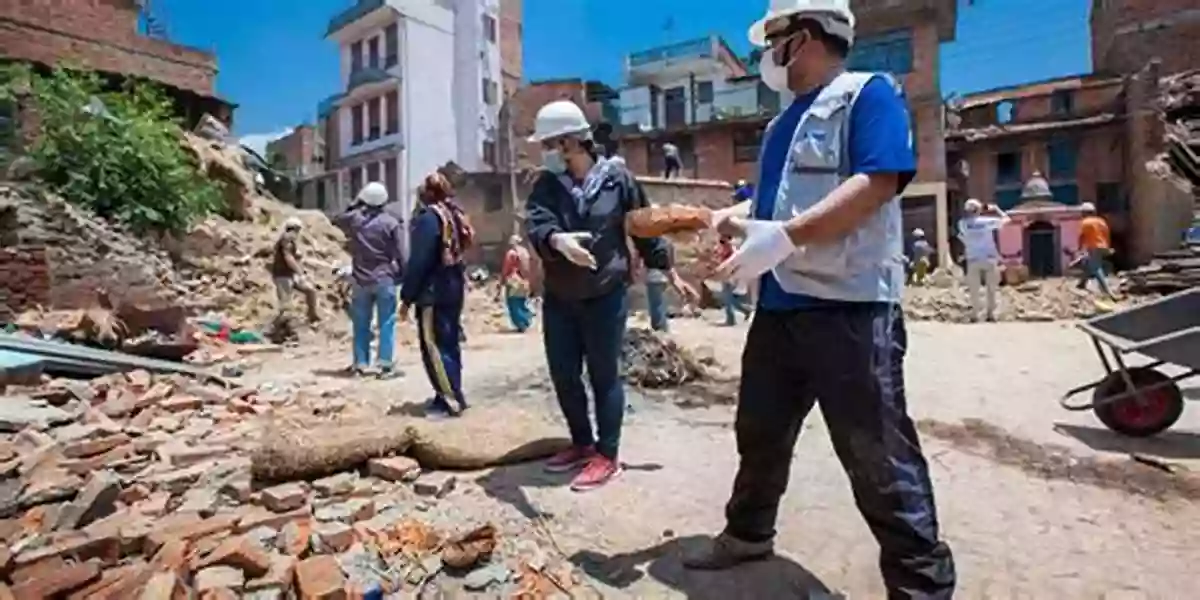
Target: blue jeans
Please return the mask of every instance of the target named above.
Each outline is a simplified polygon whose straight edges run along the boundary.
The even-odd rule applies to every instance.
[[[510,319],[515,329],[519,332],[524,332],[532,325],[533,313],[529,306],[528,298],[523,296],[512,296],[510,295],[506,297],[506,305]]]
[[[748,318],[751,311],[746,305],[744,296],[737,294],[735,287],[732,283],[724,282],[721,288],[721,301],[725,315],[725,323],[728,325],[736,325],[735,310],[741,312],[744,317]]]
[[[353,325],[353,350],[355,367],[362,368],[369,366],[371,361],[372,325],[373,313],[377,313],[379,326],[378,362],[382,368],[392,368],[394,361],[395,332],[397,305],[397,294],[395,282],[385,281],[367,286],[354,284],[350,311]]]
[[[626,288],[622,286],[598,298],[579,301],[565,301],[547,294],[543,306],[543,323],[544,345],[552,381],[573,442],[578,447],[595,446],[599,453],[613,460],[617,458],[625,404],[623,385],[619,369],[627,312]],[[596,427],[594,435],[589,415],[588,401],[582,377],[585,362],[595,400]]]
[[[651,328],[656,331],[662,331],[664,332],[669,330],[669,320],[666,299],[666,289],[668,284],[664,282],[649,282],[645,284],[648,308],[651,324]]]
[[[462,360],[460,340],[462,304],[448,306],[421,306],[416,308],[419,330],[420,349],[426,371],[435,393],[433,403],[437,408],[455,413],[467,408],[461,385]]]
[[[1103,250],[1088,250],[1085,258],[1082,263],[1082,273],[1077,286],[1080,289],[1086,289],[1089,280],[1094,279],[1097,281],[1102,292],[1111,298],[1114,294],[1108,284],[1106,277],[1104,260],[1106,256],[1107,252]]]

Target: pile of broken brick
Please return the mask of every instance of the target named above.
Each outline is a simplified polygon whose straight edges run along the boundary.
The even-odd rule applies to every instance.
[[[546,570],[544,560],[501,559],[500,532],[489,523],[464,532],[439,531],[415,517],[454,491],[457,479],[448,473],[424,473],[414,460],[401,456],[372,459],[362,473],[346,472],[310,482],[285,482],[262,488],[251,480],[248,453],[265,419],[275,412],[312,410],[300,402],[251,389],[230,390],[181,378],[131,371],[87,381],[51,380],[29,387],[10,387],[0,404],[0,598],[30,598],[277,598],[348,599],[400,593],[409,598],[446,573],[464,589],[497,591],[497,585],[519,598],[543,598],[568,590],[571,577]]]

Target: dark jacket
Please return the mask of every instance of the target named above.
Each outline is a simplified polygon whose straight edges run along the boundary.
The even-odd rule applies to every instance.
[[[598,297],[629,283],[631,274],[629,249],[626,243],[625,216],[630,210],[649,206],[642,187],[621,161],[603,161],[596,166],[589,178],[598,177],[583,189],[580,203],[568,188],[569,177],[544,171],[540,174],[527,201],[525,224],[527,237],[543,262],[545,292],[562,300],[582,300]],[[595,257],[598,265],[596,271],[574,265],[550,245],[550,236],[556,233],[591,232],[594,238],[585,244]],[[648,269],[670,269],[672,265],[666,242],[663,238],[633,238],[633,242]]]
[[[464,302],[465,286],[465,267],[460,253],[448,253],[442,219],[438,212],[428,207],[422,207],[412,221],[409,256],[404,273],[401,291],[401,299],[404,304],[413,305],[461,306]],[[458,236],[457,241],[448,241],[457,251],[463,246],[460,224],[453,223],[449,235]]]

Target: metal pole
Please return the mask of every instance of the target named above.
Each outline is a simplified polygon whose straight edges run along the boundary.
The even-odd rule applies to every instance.
[[[506,99],[503,109],[506,116],[505,128],[507,140],[508,163],[510,194],[513,203],[514,233],[520,231],[521,225],[520,211],[517,210],[518,200],[517,167],[516,145],[514,138],[513,119],[515,118],[513,109],[512,94]]]

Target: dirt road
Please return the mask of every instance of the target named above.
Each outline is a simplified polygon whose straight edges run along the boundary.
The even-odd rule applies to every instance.
[[[1066,413],[1054,401],[1063,390],[1100,375],[1100,368],[1086,339],[1070,326],[1056,323],[963,325],[910,323],[909,406],[928,431],[958,430],[958,436],[923,436],[932,465],[943,530],[958,559],[962,598],[1191,598],[1200,548],[1193,542],[1200,509],[1168,483],[1150,490],[1128,490],[1148,468],[1126,460],[1129,451],[1145,452],[1200,470],[1200,411],[1191,411],[1169,434],[1136,445],[1107,433],[1089,413]],[[543,548],[570,556],[590,586],[606,597],[785,598],[828,589],[852,598],[883,598],[875,543],[860,519],[818,413],[813,413],[796,448],[790,488],[780,515],[779,559],[720,575],[682,572],[677,558],[680,548],[718,529],[736,463],[729,406],[686,408],[634,392],[624,437],[623,458],[630,467],[619,483],[588,494],[575,494],[533,465],[460,475],[459,490],[430,510],[432,518],[459,522],[492,519],[508,534],[535,539]],[[538,333],[473,336],[467,350],[469,399],[478,404],[501,402],[537,403],[554,410]],[[312,370],[340,366],[349,351],[330,347],[287,361],[285,373],[271,365],[247,378],[314,391],[352,386],[354,400],[391,404],[418,402],[429,392],[413,349],[401,351],[410,375],[401,382],[350,383]],[[734,376],[745,327],[717,327],[708,320],[675,321],[676,337],[687,345],[707,345]],[[1119,461],[1114,482],[1101,482],[1077,469],[1095,456]],[[964,418],[983,420],[992,435],[1013,435],[1008,441],[984,440],[978,430],[958,427]],[[985,450],[999,443],[1003,461]],[[1024,453],[1013,458],[1013,443]]]

